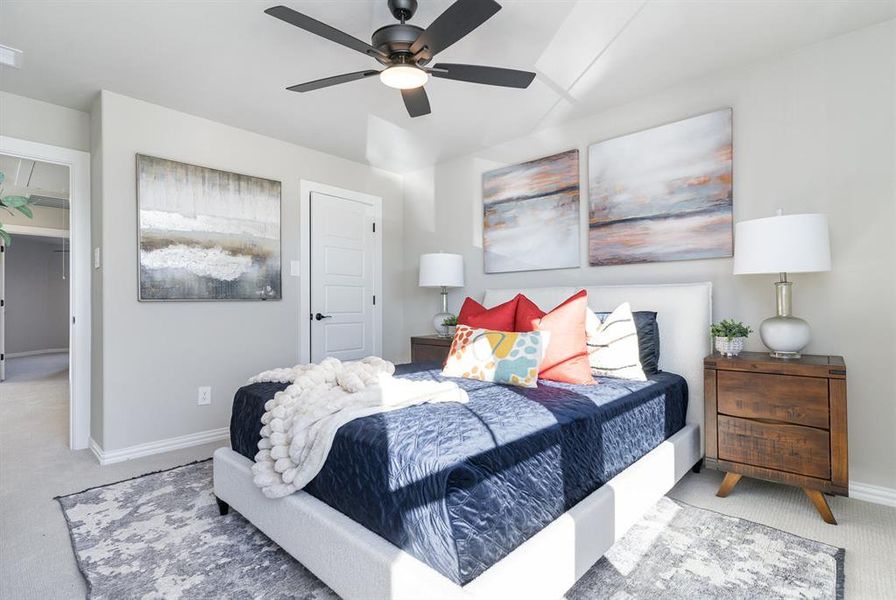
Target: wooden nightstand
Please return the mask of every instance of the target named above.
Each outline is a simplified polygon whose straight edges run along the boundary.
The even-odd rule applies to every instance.
[[[449,337],[443,337],[436,335],[427,335],[423,336],[415,336],[411,337],[411,358],[412,362],[438,362],[443,364],[447,358],[453,338]]]
[[[705,398],[705,465],[727,473],[717,493],[721,497],[726,497],[743,475],[801,487],[827,523],[836,524],[823,493],[848,496],[847,407],[846,367],[842,357],[810,355],[794,360],[773,359],[766,353],[744,352],[736,357],[724,357],[716,353],[704,358]]]

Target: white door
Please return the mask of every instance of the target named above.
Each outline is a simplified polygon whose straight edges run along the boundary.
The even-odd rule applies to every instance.
[[[0,243],[0,383],[5,379],[5,246]]]
[[[311,361],[316,362],[329,356],[344,360],[356,359],[375,354],[378,333],[375,320],[377,290],[375,284],[379,258],[376,227],[376,210],[374,204],[313,191],[310,196],[310,277]]]

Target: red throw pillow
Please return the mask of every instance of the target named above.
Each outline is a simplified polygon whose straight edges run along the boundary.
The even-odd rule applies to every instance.
[[[538,324],[542,318],[547,314],[538,307],[538,306],[524,295],[520,295],[517,306],[515,318],[514,331],[519,332],[526,332],[538,330]]]
[[[519,299],[515,319],[515,331],[546,331],[550,334],[546,353],[539,371],[539,378],[575,384],[594,384],[586,343],[585,323],[587,302],[587,291],[581,290],[546,314],[529,299],[523,296]]]
[[[517,305],[521,295],[518,295],[509,301],[488,309],[469,297],[464,301],[457,319],[458,325],[466,325],[470,327],[502,331],[514,331],[514,327]]]

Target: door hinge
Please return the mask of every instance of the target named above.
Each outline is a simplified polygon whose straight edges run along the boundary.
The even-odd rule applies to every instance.
[[[376,305],[376,297],[374,294],[372,298],[373,302],[373,305]]]
[[[72,316],[72,324],[75,324],[76,320],[75,316]]]
[[[372,230],[375,234],[376,230],[376,224],[374,221],[372,224]]]
[[[5,359],[5,355],[1,353],[0,354],[0,361],[6,360]]]
[[[4,307],[5,305],[5,299],[0,299],[0,307]]]

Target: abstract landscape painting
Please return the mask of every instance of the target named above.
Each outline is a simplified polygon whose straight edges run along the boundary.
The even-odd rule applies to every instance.
[[[577,149],[566,152],[484,173],[482,197],[484,212],[483,234],[484,270],[488,273],[579,267],[579,154]]]
[[[732,110],[726,109],[595,144],[589,148],[589,261],[592,266],[711,258],[732,256]]]
[[[139,234],[139,300],[265,300],[281,298],[280,223],[281,182],[206,168],[137,154],[137,183]]]

